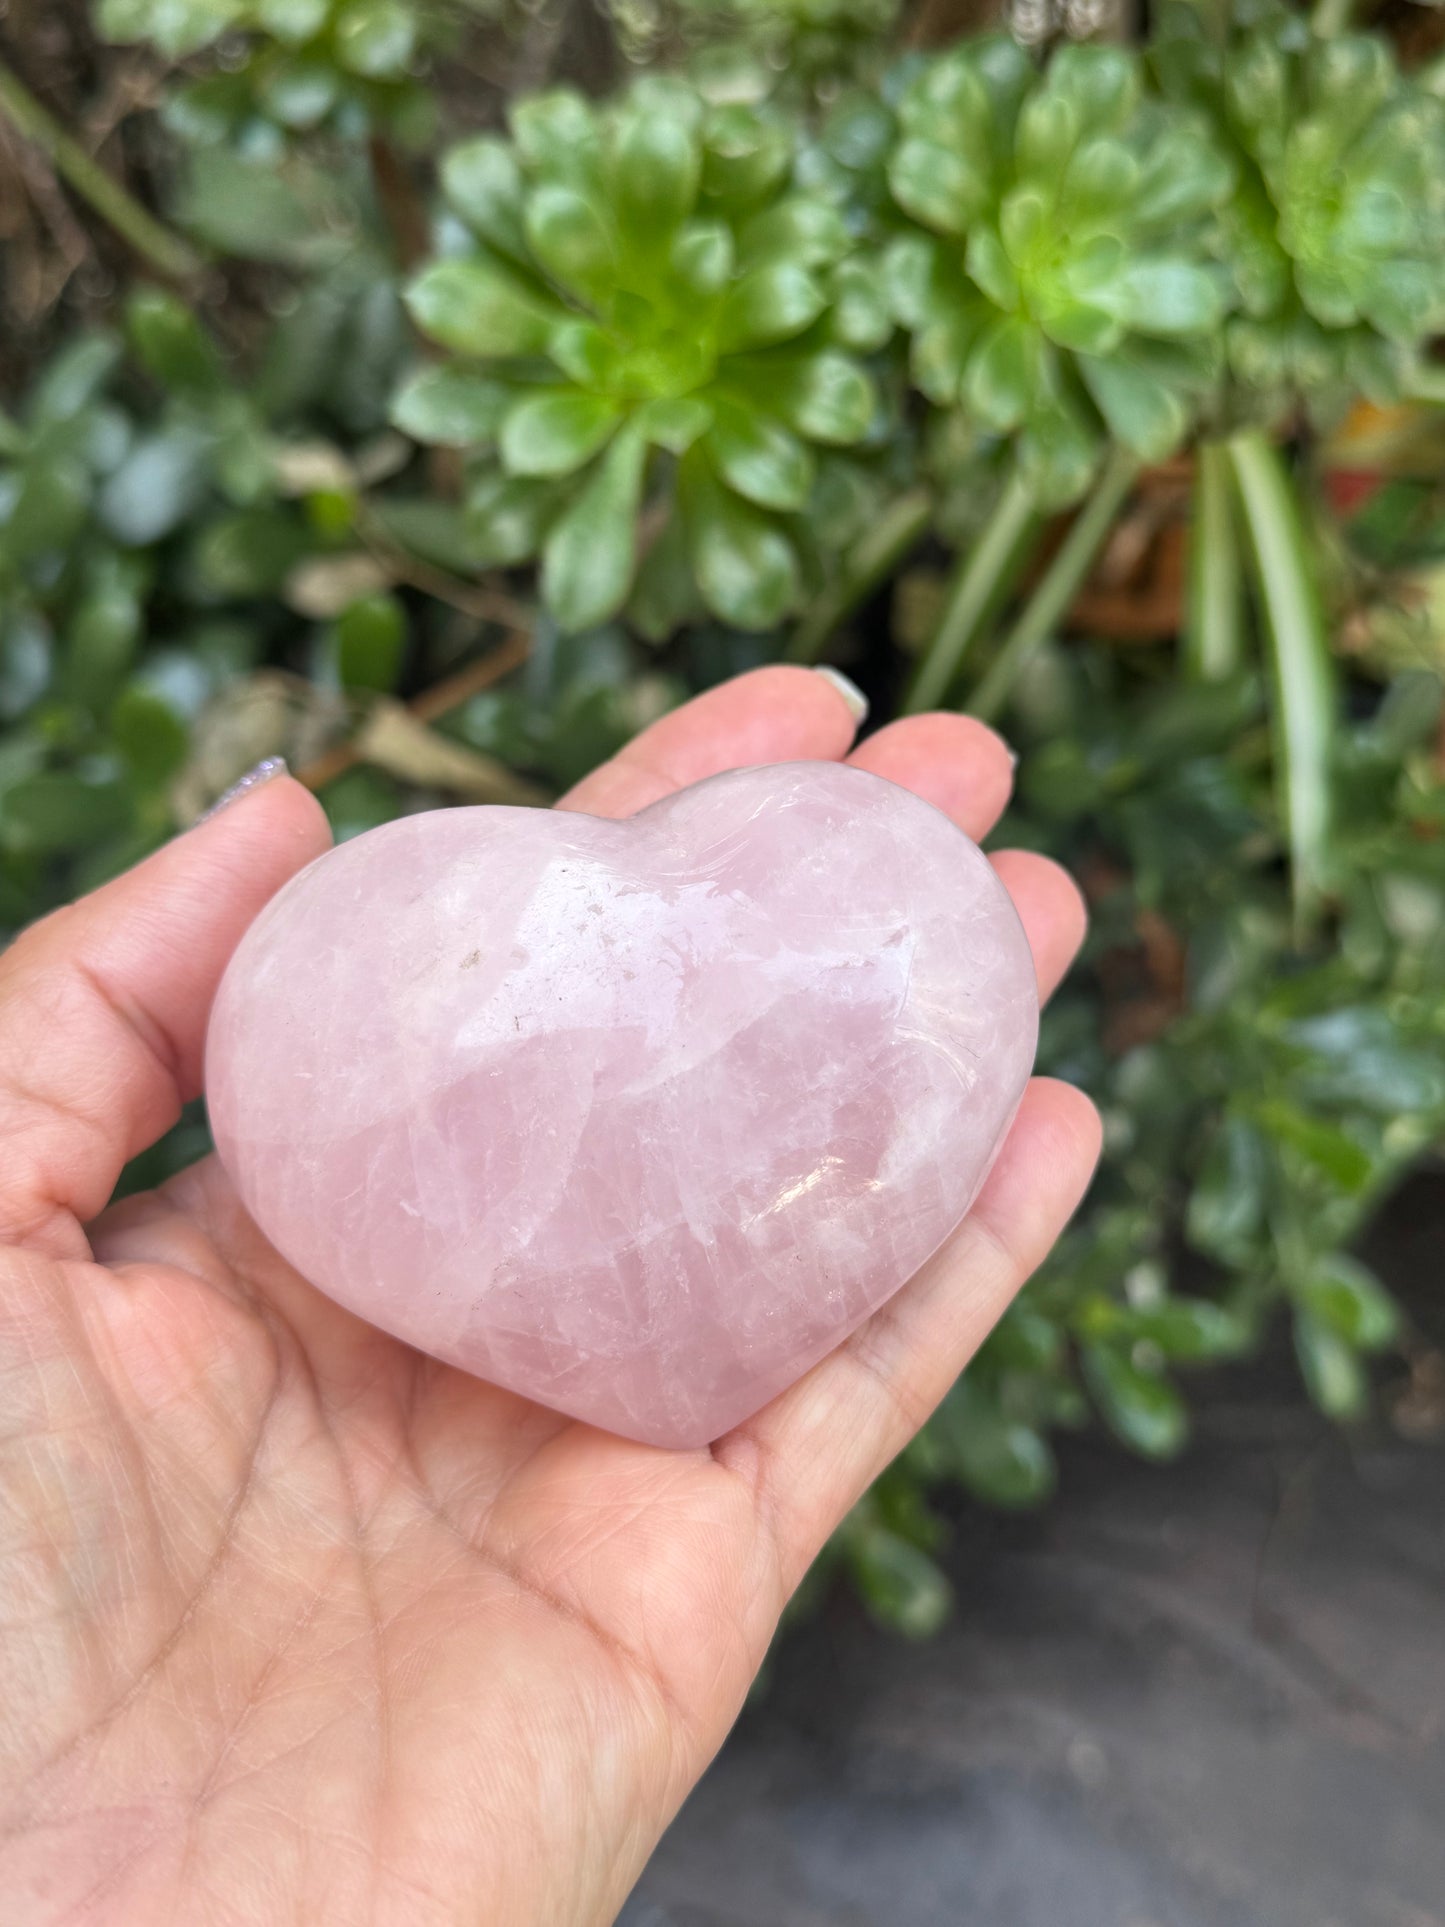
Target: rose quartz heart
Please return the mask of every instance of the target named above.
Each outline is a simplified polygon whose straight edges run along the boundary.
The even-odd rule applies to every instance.
[[[908,1279],[964,1216],[995,1154],[1030,1073],[1038,1027],[1034,964],[1011,902],[978,848],[928,803],[877,777],[832,763],[798,763],[714,776],[624,822],[513,808],[469,808],[405,817],[335,849],[291,882],[252,924],[228,968],[210,1020],[209,1109],[222,1160],[261,1227],[292,1264],[339,1303],[423,1350],[556,1409],[652,1444],[695,1447],[742,1420],[842,1340]]]

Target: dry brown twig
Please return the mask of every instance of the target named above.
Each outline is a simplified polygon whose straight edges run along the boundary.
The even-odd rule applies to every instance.
[[[500,680],[525,660],[531,648],[531,634],[517,628],[494,650],[431,686],[406,706],[406,713],[415,724],[427,726]],[[347,742],[336,746],[297,771],[299,781],[316,791],[368,759],[365,723]],[[514,790],[519,795],[530,787],[513,778]]]

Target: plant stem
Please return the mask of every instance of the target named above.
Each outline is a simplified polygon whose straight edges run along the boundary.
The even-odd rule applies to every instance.
[[[189,246],[154,217],[120,183],[107,173],[34,97],[11,68],[0,61],[0,108],[21,136],[41,150],[57,172],[158,274],[175,281],[194,279],[202,270],[202,262]]]
[[[970,713],[986,720],[996,716],[1010,694],[1020,670],[1045,642],[1068,611],[1139,472],[1140,459],[1131,452],[1117,447],[1109,456],[1090,496],[1076,517],[1064,541],[967,705]]]
[[[515,631],[493,650],[423,692],[408,705],[411,717],[417,725],[429,725],[458,707],[526,661],[532,642],[527,632]],[[298,781],[317,791],[365,759],[363,750],[355,737],[329,750],[297,771]]]
[[[425,259],[429,251],[430,229],[427,210],[404,157],[391,142],[381,135],[373,134],[368,141],[368,155],[372,184],[378,207],[391,240],[397,267],[409,274]]]
[[[1223,443],[1206,439],[1197,447],[1193,526],[1190,533],[1189,574],[1184,643],[1184,666],[1189,679],[1199,682],[1223,681],[1238,672],[1243,656],[1242,587],[1238,539],[1233,510],[1229,451]]]
[[[1334,675],[1316,580],[1294,486],[1277,451],[1259,430],[1234,435],[1228,448],[1252,552],[1268,640],[1280,801],[1289,847],[1298,929],[1302,935],[1321,895],[1327,858],[1332,804],[1330,772],[1335,724]]]
[[[886,579],[921,540],[933,517],[933,493],[921,485],[896,498],[859,540],[842,565],[838,577],[811,604],[798,623],[786,652],[787,659],[798,663],[815,663],[837,625],[879,584]]]
[[[905,713],[930,708],[945,699],[967,651],[997,609],[1020,571],[1039,518],[1034,492],[1016,467],[1010,474],[992,514],[974,545],[959,557],[939,624],[916,671],[903,705]]]

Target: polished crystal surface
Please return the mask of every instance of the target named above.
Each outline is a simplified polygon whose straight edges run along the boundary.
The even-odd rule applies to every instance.
[[[1030,1074],[1037,1032],[1036,976],[1011,901],[974,843],[909,791],[844,765],[804,762],[717,775],[621,823],[561,812],[475,807],[406,817],[341,846],[303,871],[256,919],[230,963],[211,1018],[207,1068],[210,1115],[223,1161],[262,1229],[301,1272],[340,1303],[419,1348],[566,1413],[650,1443],[698,1446],[742,1420],[824,1355],[905,1282],[962,1218],[991,1162]]]

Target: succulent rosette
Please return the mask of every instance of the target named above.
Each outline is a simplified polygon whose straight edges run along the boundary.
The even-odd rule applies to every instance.
[[[1445,326],[1445,102],[1402,75],[1386,42],[1370,35],[1318,38],[1300,16],[1271,4],[1224,42],[1206,34],[1193,7],[1172,7],[1164,18],[1155,59],[1165,87],[1174,97],[1206,104],[1235,144],[1238,182],[1220,229],[1239,311],[1229,328],[1230,363],[1241,387],[1269,408],[1302,400],[1326,414],[1359,391],[1381,401],[1397,397],[1422,341]]]
[[[182,132],[210,138],[233,132],[255,117],[298,131],[350,119],[360,126],[402,121],[425,103],[410,77],[419,49],[445,31],[444,15],[434,0],[98,0],[97,23],[103,36],[119,43],[148,41],[173,58],[183,58],[234,37],[242,56],[179,92],[170,115]]]
[[[1206,237],[1233,175],[1200,116],[1148,99],[1140,59],[1124,49],[1104,46],[1061,47],[1041,74],[1029,55],[1006,38],[990,37],[952,49],[927,63],[901,94],[888,176],[893,198],[915,226],[892,245],[888,264],[896,311],[911,339],[911,364],[916,385],[939,406],[960,405],[985,428],[1016,436],[1020,465],[1041,501],[1066,501],[1081,492],[1110,436],[1145,459],[1160,459],[1180,441],[1216,368],[1228,283],[1206,251]]]
[[[853,240],[834,202],[795,183],[795,136],[787,120],[748,106],[710,106],[684,83],[650,77],[609,106],[556,90],[513,109],[510,141],[483,136],[452,151],[442,168],[446,196],[469,230],[465,243],[423,269],[406,297],[418,327],[455,357],[420,372],[396,399],[395,420],[414,437],[477,450],[468,504],[479,560],[506,566],[541,554],[543,601],[566,630],[593,626],[629,607],[645,629],[659,634],[699,606],[746,630],[770,627],[797,604],[830,497],[828,451],[859,443],[873,426],[878,398],[853,350],[873,346],[890,325],[874,304],[834,298]]]

